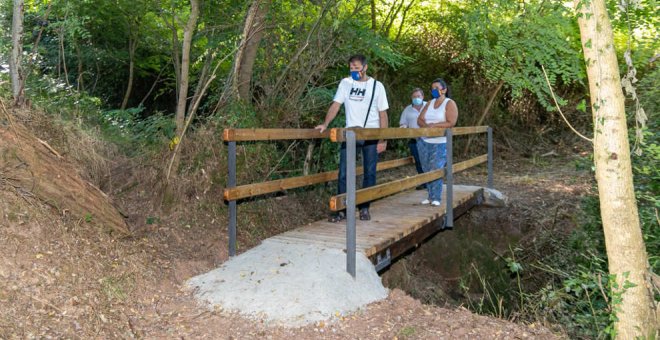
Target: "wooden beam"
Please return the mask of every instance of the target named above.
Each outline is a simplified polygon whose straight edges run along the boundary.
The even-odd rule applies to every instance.
[[[460,135],[473,134],[482,133],[486,133],[488,129],[488,126],[471,126],[469,127],[456,127],[452,129],[453,135],[455,136]]]
[[[445,135],[445,128],[417,128],[419,129],[409,128],[358,128],[356,129],[352,129],[356,134],[356,140],[363,140],[397,139],[424,137],[436,137]],[[453,136],[487,132],[488,126],[475,126],[473,127],[458,127],[452,128]],[[330,139],[334,142],[341,142],[345,141],[345,131],[350,129],[340,128],[334,128],[330,130]]]
[[[327,130],[322,133],[315,129],[225,129],[223,132],[223,139],[225,142],[234,141],[265,141],[280,140],[303,139],[324,139],[329,137],[330,132]]]
[[[277,180],[238,186],[233,188],[225,188],[223,194],[224,199],[228,201],[236,200],[280,191],[315,184],[336,180],[339,172],[336,170],[307,176],[302,176]],[[387,161],[377,163],[377,171],[381,171],[397,167],[414,163],[413,157],[408,157]],[[359,166],[356,170],[358,175],[363,174],[363,168]]]
[[[397,193],[437,179],[445,177],[445,169],[439,169],[433,171],[394,181],[377,185],[367,188],[356,190],[356,204],[359,204],[371,201]],[[454,164],[453,169],[454,174],[487,161],[487,153],[469,160]],[[331,211],[338,211],[346,208],[346,194],[331,196],[329,205]]]

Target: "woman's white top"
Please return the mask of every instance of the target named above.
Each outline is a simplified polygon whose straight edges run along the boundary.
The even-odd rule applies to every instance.
[[[427,124],[438,123],[446,122],[446,105],[452,100],[446,96],[444,100],[438,108],[434,108],[435,103],[437,99],[431,100],[425,115],[425,120]],[[437,144],[446,143],[446,137],[422,137],[423,141],[428,143]]]

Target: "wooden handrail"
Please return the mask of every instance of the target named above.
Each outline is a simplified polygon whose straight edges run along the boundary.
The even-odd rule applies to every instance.
[[[223,134],[223,139],[225,142],[236,141],[265,141],[280,140],[303,139],[324,139],[329,137],[329,131],[327,130],[322,133],[315,129],[224,129]]]
[[[356,190],[356,204],[360,204],[391,195],[446,176],[444,168],[436,170],[406,178],[358,190]],[[453,169],[453,173],[457,173],[487,161],[487,154],[475,157],[469,160],[454,164]],[[330,197],[330,210],[335,211],[346,209],[346,194],[342,194]]]
[[[357,140],[401,139],[406,138],[429,137],[445,136],[445,128],[365,128],[350,129],[342,128],[334,128],[330,130],[330,139],[334,142],[345,142],[345,130],[351,130],[355,132]],[[469,134],[482,133],[487,132],[488,126],[472,126],[470,127],[458,127],[452,128],[453,136]]]
[[[243,185],[232,188],[225,188],[223,194],[224,199],[228,201],[236,200],[271,193],[294,188],[336,180],[338,175],[338,170],[330,171],[306,176],[302,176],[282,179],[259,183]],[[404,158],[381,162],[377,163],[377,171],[380,171],[414,163],[412,156]],[[363,174],[363,168],[359,166],[356,170],[358,175]]]
[[[334,142],[341,142],[345,141],[344,132],[347,128],[335,128],[327,130],[322,133],[315,129],[235,129],[231,128],[223,130],[223,140],[227,142],[232,141],[267,141],[280,140],[303,139],[322,139],[329,138]],[[356,133],[357,140],[396,139],[445,136],[445,128],[421,128],[417,129],[407,128],[385,128],[381,129],[353,129]],[[452,128],[454,136],[459,135],[479,133],[483,133],[487,131],[488,126],[474,126],[472,127],[460,127]]]

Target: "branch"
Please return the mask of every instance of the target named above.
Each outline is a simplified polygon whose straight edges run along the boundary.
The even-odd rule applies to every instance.
[[[575,129],[572,126],[564,115],[560,107],[556,98],[548,77],[544,67],[545,66],[541,65],[542,70],[547,84],[548,86],[554,102],[558,110],[558,111],[565,122],[572,131],[580,137],[587,141],[593,144],[593,140],[588,138],[580,133]]]

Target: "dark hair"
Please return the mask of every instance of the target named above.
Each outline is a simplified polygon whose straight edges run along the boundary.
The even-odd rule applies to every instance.
[[[367,65],[367,57],[361,54],[356,54],[352,56],[351,56],[348,61],[349,64],[353,62],[358,61],[363,65]]]
[[[450,89],[446,82],[441,78],[437,78],[431,83],[439,83],[443,88],[447,90],[446,94],[444,95],[448,98],[450,98]]]
[[[421,96],[424,96],[424,92],[423,89],[422,89],[418,87],[416,89],[415,87],[411,93],[412,94],[417,93],[415,92],[419,92],[423,95]]]

